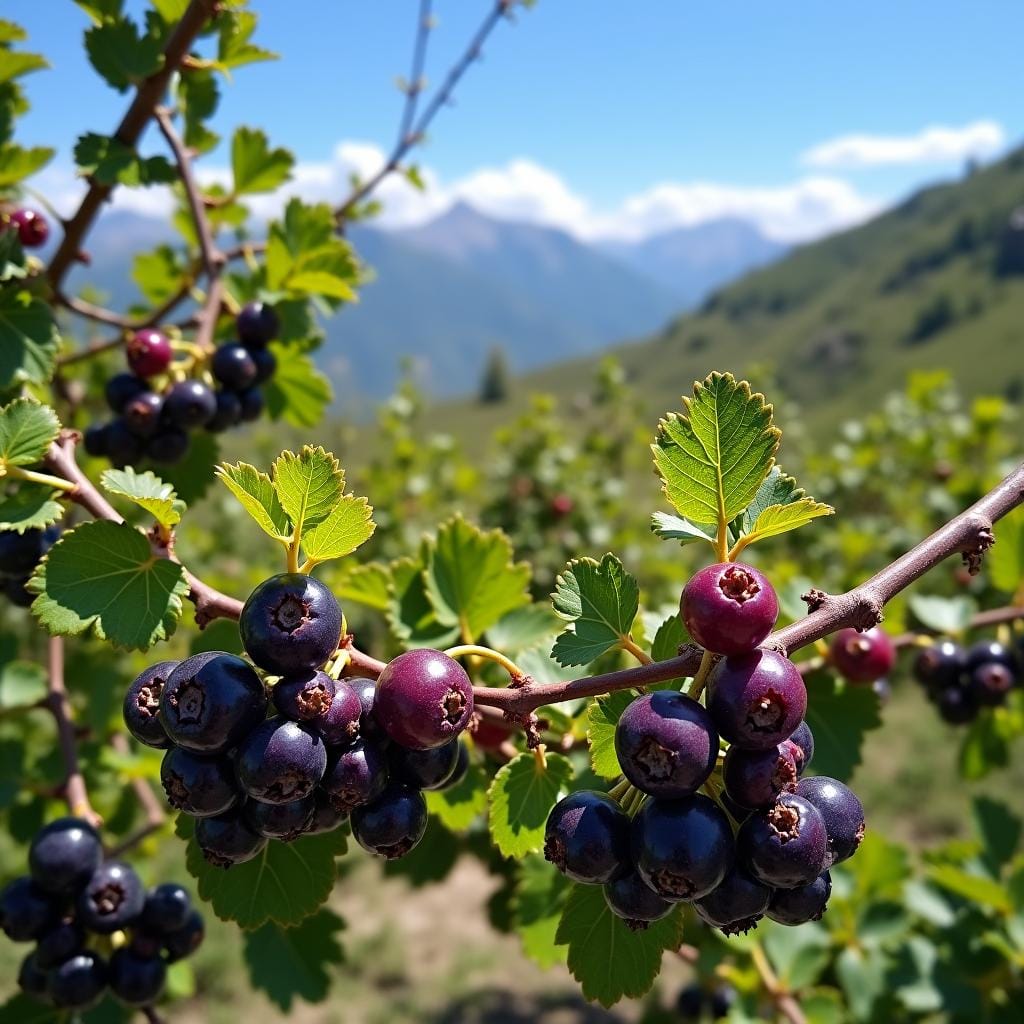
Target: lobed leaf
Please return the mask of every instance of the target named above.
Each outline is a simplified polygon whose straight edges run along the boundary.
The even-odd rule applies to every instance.
[[[620,690],[598,698],[588,706],[588,725],[587,736],[593,770],[600,777],[610,779],[617,778],[621,773],[614,742],[617,722],[626,709],[637,696],[633,690]]]
[[[308,561],[317,564],[328,560],[340,558],[352,552],[366,541],[373,533],[376,525],[371,518],[373,510],[366,499],[348,494],[341,498],[327,517],[303,536],[302,549]]]
[[[52,376],[60,343],[60,336],[50,307],[42,301],[33,297],[31,293],[13,288],[0,289],[0,391],[25,383],[43,384]]]
[[[0,147],[0,186],[7,187],[14,185],[36,173],[52,159],[56,152],[53,148],[40,146],[26,148],[10,142],[5,142]],[[0,50],[0,55],[5,51]]]
[[[848,780],[861,761],[861,753],[867,733],[881,725],[878,697],[871,688],[849,685],[830,674],[822,672],[807,678],[808,704],[806,720],[814,735],[815,745],[813,768],[817,774],[829,775],[842,781]]]
[[[572,764],[562,755],[547,753],[545,766],[531,751],[519,754],[500,769],[495,776],[489,790],[489,828],[493,841],[504,857],[518,857],[541,850],[548,815],[573,775]]]
[[[118,91],[125,92],[133,85],[155,73],[162,66],[163,57],[159,40],[149,35],[141,35],[133,22],[125,18],[118,18],[90,28],[85,34],[85,46],[90,61],[97,73]]]
[[[15,492],[0,499],[0,531],[11,530],[22,533],[29,529],[41,529],[53,524],[63,517],[65,509],[56,498],[57,493],[51,488],[35,484],[21,483]]]
[[[514,927],[519,936],[527,956],[544,969],[566,962],[567,946],[556,944],[556,933],[571,886],[570,881],[543,858],[532,855],[523,858],[520,864],[511,907]]]
[[[59,432],[60,423],[54,410],[29,398],[18,398],[0,409],[0,461],[8,465],[27,466],[41,462]]]
[[[488,775],[480,765],[471,764],[465,776],[457,785],[443,790],[425,792],[429,813],[434,816],[448,829],[458,832],[465,831],[487,807]]]
[[[272,348],[278,360],[278,369],[264,388],[267,411],[271,419],[284,421],[296,427],[309,427],[318,424],[334,397],[331,382],[315,365],[308,355],[297,353],[292,349],[272,344]]]
[[[685,518],[658,511],[652,514],[651,528],[653,533],[661,539],[679,541],[683,546],[703,541],[711,544],[715,544],[715,526],[708,524],[694,523]]]
[[[235,195],[258,193],[272,191],[290,179],[295,157],[287,150],[282,148],[271,149],[266,134],[262,130],[239,126],[232,137],[231,150],[231,163]]]
[[[298,455],[289,451],[283,451],[273,464],[273,486],[282,508],[291,522],[297,537],[326,520],[343,494],[344,476],[337,459],[322,448],[305,445]]]
[[[292,533],[293,527],[281,503],[270,477],[247,463],[225,464],[216,467],[216,476],[231,492],[249,514],[268,535],[280,541],[287,541]]]
[[[178,525],[186,508],[185,503],[178,499],[172,486],[163,481],[150,471],[139,473],[132,466],[121,469],[107,469],[101,474],[100,483],[111,494],[123,496],[150,513],[161,526],[168,528]]]

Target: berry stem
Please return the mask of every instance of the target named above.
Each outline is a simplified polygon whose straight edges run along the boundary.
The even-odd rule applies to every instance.
[[[533,752],[537,771],[546,771],[547,767],[546,750],[544,743],[539,743],[533,748]]]
[[[476,657],[495,662],[505,669],[513,681],[525,678],[523,671],[508,657],[488,647],[475,644],[468,643],[455,646],[444,651],[448,657],[455,658],[466,656]]]
[[[24,468],[16,465],[4,465],[2,475],[12,479],[17,479],[39,484],[67,493],[75,491],[75,485],[64,479]]]
[[[706,650],[702,654],[700,663],[696,673],[693,678],[687,691],[688,695],[695,700],[699,700],[703,692],[707,677],[715,661],[715,655]]]
[[[621,636],[619,645],[622,649],[635,657],[642,665],[650,665],[654,660],[641,648],[635,642],[629,634]]]
[[[287,564],[287,571],[294,573],[300,572],[299,554],[300,544],[300,539],[297,535],[293,540],[288,543],[286,548]]]
[[[619,780],[608,792],[610,797],[622,804],[625,797],[631,788],[629,781],[621,776]]]
[[[771,998],[780,1014],[791,1024],[807,1024],[807,1020],[800,1006],[780,982],[769,961],[760,942],[755,939],[750,946],[752,962],[766,991]]]

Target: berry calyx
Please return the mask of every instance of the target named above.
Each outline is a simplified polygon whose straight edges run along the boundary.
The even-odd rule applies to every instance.
[[[422,839],[427,823],[427,809],[425,799],[418,791],[399,784],[393,784],[371,803],[353,810],[351,817],[352,833],[357,842],[368,852],[389,859],[395,859],[407,855]]]
[[[319,719],[326,715],[330,708],[335,695],[335,680],[321,670],[311,670],[301,674],[282,678],[273,686],[272,697],[274,705],[281,716],[297,721],[307,721]]]
[[[543,856],[564,874],[575,881],[590,884],[604,884],[630,871],[629,850],[629,820],[617,802],[605,793],[591,790],[580,790],[565,797],[552,808],[546,823]]]
[[[771,749],[763,751],[751,751],[735,746],[729,748],[724,761],[723,770],[724,785],[731,798],[743,807],[753,809],[771,806],[781,793],[796,791],[799,774],[795,754],[800,755],[802,761],[802,752],[789,739]]]
[[[768,886],[783,888],[791,888],[809,883],[825,869],[828,850],[828,838],[824,820],[816,807],[800,795],[784,793],[771,808],[752,815],[741,826],[736,838],[737,851],[741,861],[756,878]]]
[[[840,674],[851,683],[871,683],[888,675],[895,664],[895,648],[887,633],[879,625],[863,632],[850,628],[842,629],[835,634],[829,649],[830,660]]]
[[[773,892],[771,888],[755,878],[741,866],[734,865],[715,889],[694,903],[695,910],[706,923],[718,928],[726,935],[745,933],[755,926],[764,915]]]
[[[64,817],[51,822],[36,834],[29,849],[29,865],[31,876],[41,890],[57,894],[76,892],[87,883],[101,864],[103,854],[99,836],[89,823],[80,818]]]
[[[327,769],[322,784],[322,788],[334,809],[339,813],[345,815],[377,798],[387,785],[389,777],[388,759],[377,743],[368,739],[359,739],[350,748],[339,753]]]
[[[108,862],[99,866],[79,895],[77,903],[78,918],[85,927],[101,934],[110,934],[131,924],[140,916],[145,903],[145,890],[138,876],[129,865],[118,862]]]
[[[133,737],[145,745],[158,749],[165,749],[171,744],[159,715],[160,697],[168,676],[177,667],[178,662],[166,661],[150,666],[137,676],[126,693],[123,705],[123,716],[126,727]]]
[[[174,354],[169,339],[161,332],[152,328],[146,328],[133,332],[125,346],[127,364],[131,372],[141,378],[148,378],[165,373],[169,367]]]
[[[724,655],[739,655],[753,650],[768,636],[778,617],[778,603],[774,589],[764,575],[752,567],[739,563],[720,563],[700,569],[688,582],[682,592],[680,604],[682,618],[693,639],[707,650]]]

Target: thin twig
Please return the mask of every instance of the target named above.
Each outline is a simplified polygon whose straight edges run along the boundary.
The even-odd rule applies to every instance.
[[[432,0],[420,0],[419,11],[410,76],[406,88],[406,101],[404,105],[396,146],[400,146],[411,133],[420,96],[424,88],[423,76],[428,40],[432,26]]]
[[[768,960],[760,942],[755,941],[751,948],[751,957],[765,990],[781,1015],[791,1024],[807,1024],[807,1019],[797,1002],[780,981]]]

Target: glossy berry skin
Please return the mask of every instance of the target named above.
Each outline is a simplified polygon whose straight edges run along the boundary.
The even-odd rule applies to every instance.
[[[253,422],[259,419],[263,412],[265,404],[262,392],[258,387],[254,386],[238,393],[241,407],[241,422]]]
[[[442,745],[455,737],[465,729],[473,712],[472,684],[464,669],[453,659],[438,651],[427,649],[416,649],[400,654],[385,667],[378,680],[374,711],[377,719],[390,738],[400,745],[413,749],[424,749]]]
[[[376,741],[360,739],[333,759],[324,776],[322,787],[334,809],[341,814],[348,814],[356,808],[374,800],[384,791],[389,779],[388,758]]]
[[[364,737],[387,740],[386,734],[377,721],[374,711],[374,707],[376,696],[376,680],[367,678],[355,677],[346,680],[347,685],[353,690],[360,702],[361,708],[359,723],[359,733]]]
[[[112,992],[118,1000],[127,1005],[140,1007],[152,1004],[162,993],[166,977],[166,965],[161,957],[142,957],[127,947],[116,950],[110,960],[108,968],[108,983]]]
[[[63,817],[48,824],[35,835],[29,850],[29,867],[33,880],[44,891],[59,894],[75,893],[88,882],[102,862],[103,854],[101,842],[95,829],[82,818]]]
[[[108,380],[105,389],[105,395],[108,406],[116,414],[120,414],[129,401],[144,392],[149,391],[148,383],[134,374],[126,373],[119,373]]]
[[[286,803],[308,796],[323,778],[327,767],[327,748],[321,739],[309,726],[279,718],[271,718],[261,723],[240,742],[236,755],[236,771],[239,783],[248,796],[266,803]]]
[[[86,453],[93,457],[102,457],[107,456],[106,425],[96,425],[88,426],[84,432],[83,443]]]
[[[160,716],[167,734],[175,744],[200,754],[217,754],[227,750],[248,734],[265,716],[268,700],[264,684],[246,661],[225,652],[212,651],[195,655],[182,662],[169,674],[160,696]]]
[[[71,1009],[84,1010],[96,1005],[102,999],[107,983],[107,966],[101,957],[91,951],[85,951],[70,958],[49,972],[47,986],[48,995],[54,1006],[60,1009]]]
[[[683,588],[680,605],[682,619],[694,640],[707,650],[724,655],[740,655],[753,650],[769,635],[778,617],[778,604],[775,591],[765,576],[757,570],[741,563],[720,563],[700,569]]]
[[[221,433],[239,424],[242,419],[242,402],[234,392],[225,390],[216,391],[216,410],[213,417],[206,423],[205,428],[209,433]]]
[[[976,718],[979,710],[977,699],[973,691],[958,685],[954,685],[945,688],[937,693],[934,699],[940,715],[947,723],[957,725],[967,724]]]
[[[243,391],[255,383],[258,372],[256,363],[246,348],[236,343],[227,343],[218,347],[211,362],[211,370],[214,378],[226,388],[233,391]]]
[[[332,804],[328,796],[323,790],[318,788],[314,795],[314,810],[311,820],[306,829],[306,834],[311,835],[332,832],[348,819],[348,812],[337,810]]]
[[[982,706],[997,706],[1004,703],[1009,692],[1017,684],[1017,678],[1014,672],[1004,664],[994,661],[984,663],[974,668],[970,675],[969,686],[977,703]]]
[[[74,920],[64,920],[40,936],[37,941],[35,952],[35,961],[38,967],[44,970],[54,967],[78,952],[84,947],[86,935],[84,931]]]
[[[163,398],[152,391],[144,391],[127,402],[123,409],[121,414],[123,422],[129,431],[137,437],[143,439],[151,437],[161,428],[161,415],[163,407]]]
[[[145,890],[138,876],[130,866],[119,862],[106,862],[96,869],[91,878],[79,895],[76,906],[79,920],[88,930],[103,934],[110,934],[131,924],[141,915],[145,902]]]
[[[353,810],[351,817],[352,832],[355,839],[367,852],[389,859],[395,859],[406,855],[419,843],[426,829],[428,813],[425,800],[421,793],[408,787],[397,784],[389,786],[374,802]]]
[[[436,790],[444,788],[454,773],[459,761],[460,741],[456,739],[439,747],[430,748],[426,750],[410,750],[397,746],[392,746],[389,751],[390,772],[392,777],[420,790]]]
[[[643,930],[651,923],[668,915],[675,905],[662,898],[646,884],[636,871],[630,870],[624,875],[605,884],[603,890],[607,905],[616,916],[623,919],[631,930]]]
[[[849,788],[837,780],[824,776],[815,776],[802,779],[797,787],[796,793],[816,807],[824,819],[828,840],[828,851],[825,867],[831,867],[852,857],[859,847],[864,835],[865,827],[864,811],[861,802]]]
[[[125,696],[123,707],[123,716],[126,727],[133,737],[143,744],[156,749],[165,749],[171,744],[159,716],[160,696],[169,674],[177,667],[178,662],[166,661],[148,667],[132,682]]]
[[[134,332],[126,344],[126,359],[131,372],[141,378],[149,378],[166,372],[171,362],[173,352],[169,339],[161,332],[152,328],[146,328]]]
[[[629,871],[629,820],[617,802],[605,793],[589,790],[580,790],[565,797],[553,807],[546,822],[543,852],[546,859],[571,880],[588,884],[605,884]]]
[[[996,640],[983,640],[971,645],[965,653],[964,670],[969,674],[983,665],[994,663],[1005,666],[1015,676],[1020,667],[1019,662],[1013,650]]]
[[[29,529],[20,534],[12,530],[0,531],[0,574],[7,577],[22,579],[30,575],[53,541],[47,542],[46,532],[39,529]]]
[[[236,328],[239,338],[244,345],[254,348],[262,348],[278,336],[280,325],[277,315],[272,306],[257,301],[248,303],[242,308],[236,318]]]
[[[719,885],[734,862],[734,847],[732,829],[724,812],[708,797],[697,794],[684,799],[672,801],[654,800],[646,802],[632,822],[632,853],[637,869],[647,884],[665,899],[676,901],[701,899]]]
[[[719,929],[728,935],[744,933],[756,925],[765,913],[773,890],[755,878],[741,866],[734,865],[722,881],[713,891],[694,903],[694,907],[705,922]]]
[[[801,675],[792,662],[774,651],[757,650],[748,654],[724,659],[717,664],[710,674],[707,707],[720,734],[731,743],[746,749],[771,750],[793,733],[803,718],[807,708],[807,694]]]
[[[237,808],[221,815],[199,819],[196,823],[195,832],[196,841],[207,861],[218,867],[225,868],[251,860],[264,849],[268,840],[251,829]]]
[[[786,793],[782,795],[773,807],[753,815],[744,822],[735,839],[739,859],[756,878],[768,886],[788,888],[809,883],[825,868],[828,851],[825,822],[817,808],[801,796]]]
[[[345,681],[338,681],[335,686],[333,697],[326,713],[319,718],[313,721],[312,725],[326,743],[333,746],[347,746],[359,738],[362,706],[357,695]]]
[[[21,208],[12,212],[9,216],[10,223],[16,228],[21,245],[25,248],[38,248],[45,244],[49,234],[49,225],[44,215],[32,209]]]
[[[256,374],[253,384],[262,385],[272,378],[277,368],[277,359],[269,349],[249,348],[249,354],[256,366]]]
[[[794,744],[797,749],[794,755],[796,760],[798,775],[802,775],[812,762],[814,753],[814,736],[806,721],[802,721],[789,738],[788,742]]]
[[[876,626],[862,633],[852,628],[845,628],[836,633],[831,643],[829,653],[830,660],[840,674],[851,683],[866,684],[887,676],[895,665],[896,651],[889,636],[881,627]]]
[[[193,909],[189,914],[183,927],[164,937],[164,945],[167,963],[172,963],[191,955],[198,949],[202,942],[205,934],[205,929],[202,917],[198,910]]]
[[[164,414],[168,423],[186,431],[203,426],[216,414],[216,399],[212,390],[205,384],[197,380],[186,380],[175,383],[166,394],[164,401]]]
[[[785,741],[774,748],[764,751],[752,751],[734,746],[729,749],[724,760],[723,773],[724,784],[731,798],[743,807],[753,809],[770,806],[781,793],[795,791],[798,780],[798,773],[795,754],[802,756],[802,751],[789,741]]]
[[[682,1020],[686,1022],[698,1022],[702,1015],[704,1004],[704,993],[699,984],[692,984],[680,990],[676,1003],[676,1010]]]
[[[20,991],[26,995],[39,1000],[48,1000],[48,971],[38,964],[37,953],[33,952],[25,956],[19,967],[17,982]]]
[[[61,918],[61,908],[52,896],[40,888],[26,875],[12,881],[0,891],[0,926],[9,939],[18,942],[31,941],[57,925]]]
[[[795,926],[811,921],[819,920],[823,917],[831,892],[831,880],[829,872],[825,871],[815,879],[805,885],[790,889],[779,889],[775,891],[766,913],[770,919],[782,925]]]
[[[201,755],[179,747],[172,747],[165,755],[161,764],[160,778],[168,803],[174,808],[194,817],[204,817],[222,814],[237,803],[240,795],[238,791],[231,763],[225,756]]]
[[[192,908],[191,896],[183,887],[175,883],[163,883],[153,888],[147,893],[142,916],[142,924],[145,929],[157,935],[163,936],[182,929],[188,921]]]
[[[460,743],[458,747],[458,756],[456,761],[456,765],[452,773],[445,782],[438,787],[439,790],[449,790],[453,789],[461,783],[468,773],[470,765],[470,759],[468,747],[465,743]]]
[[[278,713],[284,717],[296,721],[312,721],[324,717],[330,708],[335,695],[336,686],[334,680],[321,670],[311,670],[304,673],[280,679],[272,688],[272,701]]]
[[[239,622],[240,635],[246,651],[256,665],[276,675],[290,675],[321,668],[336,650],[340,639],[342,616],[341,608],[329,589],[315,578],[299,573],[284,573],[269,578],[256,587],[243,606]]]
[[[316,805],[315,795],[311,794],[298,800],[277,804],[269,804],[254,800],[246,800],[242,808],[243,816],[251,829],[263,836],[287,842],[292,841],[304,833],[312,820]]]
[[[938,693],[948,687],[958,685],[966,666],[966,652],[957,644],[951,640],[946,639],[937,641],[919,652],[914,662],[913,671],[915,679],[932,693]]]
[[[691,795],[706,781],[715,767],[720,740],[708,712],[697,701],[676,691],[660,690],[640,696],[628,706],[618,721],[615,732],[615,748],[623,774],[635,786],[649,795],[661,798],[679,798]]]
[[[0,581],[4,595],[13,605],[27,609],[33,605],[36,595],[27,589],[28,579],[15,579],[11,578]]]

